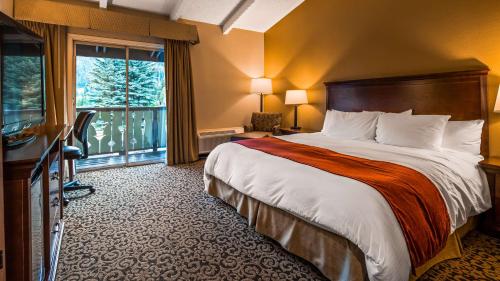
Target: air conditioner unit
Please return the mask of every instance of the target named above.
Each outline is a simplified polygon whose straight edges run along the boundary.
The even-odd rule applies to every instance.
[[[244,131],[242,127],[234,127],[230,128],[206,129],[198,131],[199,147],[199,154],[208,154],[212,150],[218,145],[230,141],[232,135],[243,133]]]

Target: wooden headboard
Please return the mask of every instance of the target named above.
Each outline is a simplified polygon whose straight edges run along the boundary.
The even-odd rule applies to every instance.
[[[424,114],[451,115],[451,120],[470,120],[481,119],[485,120],[482,137],[481,154],[486,157],[489,152],[487,93],[487,79],[488,69],[442,73],[408,76],[379,78],[358,80],[326,82],[327,96],[327,110],[332,109],[343,111],[370,111],[401,112],[413,108],[413,114]]]

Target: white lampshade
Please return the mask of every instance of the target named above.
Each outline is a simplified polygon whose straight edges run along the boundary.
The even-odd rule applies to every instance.
[[[500,86],[497,94],[495,105],[494,108],[494,112],[496,113],[500,113]]]
[[[286,91],[285,104],[290,105],[305,104],[309,103],[308,102],[307,94],[305,90],[288,90]]]
[[[272,94],[272,80],[268,78],[253,78],[251,81],[250,93],[255,94]]]

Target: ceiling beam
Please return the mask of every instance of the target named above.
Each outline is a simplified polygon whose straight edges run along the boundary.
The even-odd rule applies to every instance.
[[[236,7],[228,16],[224,21],[221,26],[224,35],[228,34],[233,28],[237,20],[254,4],[255,0],[241,0],[239,4]]]
[[[171,21],[177,21],[181,16],[182,10],[184,2],[183,0],[177,0],[177,1],[171,11],[169,16]]]
[[[107,9],[109,3],[110,6],[112,4],[112,0],[99,0],[99,7],[103,9]]]

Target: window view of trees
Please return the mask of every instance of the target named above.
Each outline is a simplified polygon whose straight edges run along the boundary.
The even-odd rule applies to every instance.
[[[126,63],[125,59],[104,58],[77,56],[76,71],[76,84],[77,98],[76,103],[77,107],[125,107],[126,92]],[[165,81],[164,66],[163,62],[133,60],[129,60],[129,103],[130,107],[144,107],[161,106],[165,105]]]
[[[138,154],[143,155],[133,160],[127,158],[129,162],[144,161],[155,157],[160,159],[165,156],[166,138],[166,99],[164,57],[163,49],[143,49],[120,46],[115,47],[85,44],[77,44],[75,48],[76,62],[76,113],[80,112],[84,108],[95,109],[96,113],[88,130],[89,154],[96,157],[113,157],[109,155]],[[125,161],[121,158],[115,161]]]
[[[3,87],[3,110],[4,124],[13,124],[14,127],[9,129],[15,130],[19,129],[16,124],[22,121],[30,121],[33,119],[39,119],[43,117],[42,112],[43,101],[42,88],[42,76],[41,66],[42,61],[39,56],[4,56]]]
[[[5,69],[3,73],[4,77],[3,82],[3,101],[5,108],[9,110],[36,109],[40,108],[41,106],[41,63],[40,57],[24,56],[4,56],[4,65]]]

